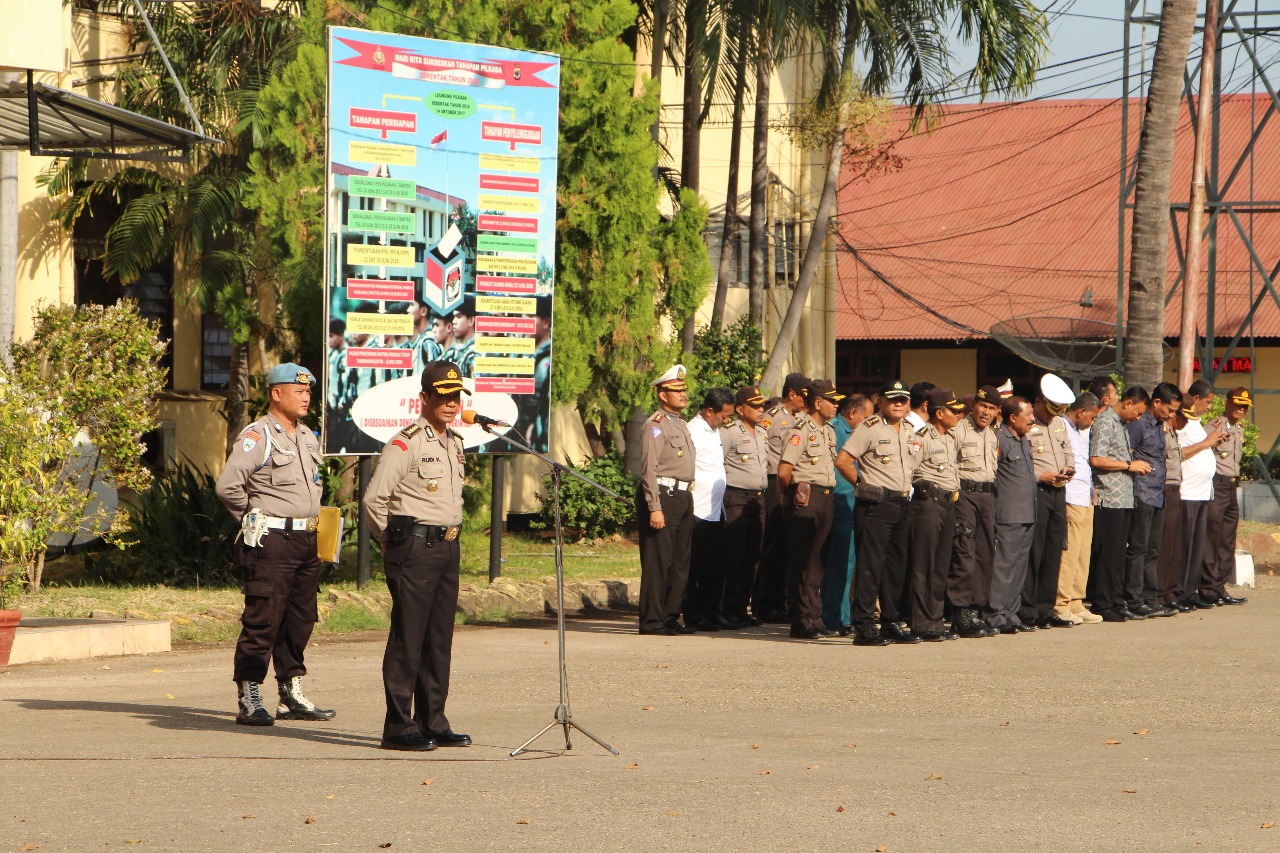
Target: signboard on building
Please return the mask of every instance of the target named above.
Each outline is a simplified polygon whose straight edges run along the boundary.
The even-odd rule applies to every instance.
[[[419,416],[420,373],[425,362],[443,358],[457,363],[473,396],[463,395],[463,406],[504,421],[540,451],[548,448],[560,59],[554,55],[343,28],[329,28],[326,302],[327,340],[323,442],[327,454],[372,454]],[[470,451],[507,452],[507,443],[459,420],[455,425]]]

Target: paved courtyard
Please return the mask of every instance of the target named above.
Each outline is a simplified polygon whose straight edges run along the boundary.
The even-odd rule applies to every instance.
[[[165,655],[14,667],[0,671],[0,766],[6,774],[0,808],[0,851],[178,850],[185,851],[791,850],[912,851],[1276,851],[1280,842],[1280,587],[1266,577],[1247,605],[1139,623],[1090,625],[1017,636],[881,649],[854,648],[848,641],[793,642],[782,627],[687,637],[638,637],[632,620],[574,620],[568,638],[571,700],[576,721],[622,751],[616,758],[579,734],[567,753],[558,727],[533,744],[543,750],[514,761],[506,753],[550,721],[557,699],[555,631],[550,627],[460,629],[456,637],[450,719],[476,746],[417,755],[377,750],[382,710],[380,637],[317,643],[309,652],[308,694],[339,713],[330,724],[281,723],[261,731],[235,726],[229,648],[185,650]]]

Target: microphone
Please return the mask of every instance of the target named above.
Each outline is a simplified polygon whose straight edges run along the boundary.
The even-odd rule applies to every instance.
[[[504,421],[481,414],[472,409],[462,411],[461,418],[465,424],[471,425],[478,424],[486,428],[494,426],[499,426],[508,427],[511,425]]]

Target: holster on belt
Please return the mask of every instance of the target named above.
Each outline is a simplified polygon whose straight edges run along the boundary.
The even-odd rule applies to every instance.
[[[855,485],[854,490],[856,499],[863,501],[876,503],[881,502],[884,498],[884,491],[883,487],[861,483]]]
[[[803,507],[807,507],[809,503],[812,487],[812,483],[803,481],[796,484],[794,494],[794,502],[796,506]]]
[[[401,515],[392,515],[389,519],[386,530],[388,544],[395,545],[402,543],[409,538],[416,520],[413,516]]]

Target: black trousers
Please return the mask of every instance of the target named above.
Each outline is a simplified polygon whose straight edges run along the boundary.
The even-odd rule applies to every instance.
[[[756,575],[765,523],[765,495],[730,488],[725,491],[723,533],[724,590],[721,605],[722,614],[729,617],[742,617],[746,615]]]
[[[273,664],[276,679],[282,681],[306,674],[304,652],[318,618],[317,597],[320,562],[317,557],[315,533],[271,529],[256,549],[239,542],[234,547],[235,561],[244,575],[244,608],[241,620],[242,628],[234,653],[233,681],[265,682],[269,664]]]
[[[386,703],[383,736],[404,735],[418,730],[439,732],[450,728],[445,712],[450,680],[451,650],[459,590],[459,542],[440,540],[429,543],[421,537],[409,536],[404,542],[387,546],[384,563],[388,587],[392,598],[391,622],[382,666]]]
[[[807,506],[802,507],[794,504],[794,487],[791,499],[783,508],[787,524],[787,540],[790,546],[787,576],[787,591],[792,627],[796,629],[823,628],[822,615],[821,584],[825,569],[823,552],[834,518],[834,496],[831,491],[813,487]]]
[[[914,631],[943,631],[947,576],[951,563],[954,534],[955,503],[929,498],[915,498],[907,508],[909,539],[909,583],[911,607],[911,625]]]
[[[772,610],[786,610],[786,573],[789,560],[786,527],[776,475],[768,475],[768,484],[765,495],[765,506],[766,518],[758,568],[752,598],[752,613],[758,618],[766,618]]]
[[[691,522],[689,570],[684,599],[683,611],[685,624],[693,624],[705,619],[714,619],[720,615],[725,572],[725,566],[722,553],[723,527],[722,522],[704,519],[694,516]]]
[[[948,601],[953,608],[974,608],[987,606],[991,583],[995,552],[995,497],[993,493],[975,493],[962,490],[955,509],[955,523],[970,532],[958,532],[954,539],[952,559],[947,582]]]
[[[876,603],[879,598],[881,622],[885,623],[904,620],[908,609],[906,591],[907,503],[900,500],[886,500],[876,503],[859,499],[854,505],[854,521],[856,548],[856,567],[852,595],[851,619],[857,629],[876,623]]]
[[[1182,580],[1185,551],[1182,546],[1183,514],[1179,485],[1166,485],[1164,492],[1165,500],[1161,545],[1157,562],[1158,603],[1169,604],[1177,600],[1179,596],[1179,587]]]
[[[1028,570],[1022,592],[1019,619],[1023,624],[1052,617],[1055,606],[1062,555],[1066,544],[1066,511],[1065,488],[1037,484],[1036,521]]]
[[[1130,608],[1154,604],[1158,594],[1158,560],[1162,545],[1164,529],[1164,507],[1157,508],[1136,497],[1131,517],[1129,539],[1126,556],[1125,596]]]
[[[640,486],[638,491],[641,573],[641,586],[639,606],[639,626],[641,630],[653,630],[663,626],[676,624],[681,610],[689,570],[692,520],[692,498],[688,491],[660,489],[659,498],[665,521],[663,529],[655,530],[649,525],[649,509]]]
[[[1097,505],[1095,509],[1090,577],[1090,601],[1093,612],[1100,614],[1124,608],[1125,557],[1132,509],[1126,508],[1109,508]]]
[[[1213,599],[1225,596],[1225,584],[1233,577],[1235,566],[1235,554],[1239,517],[1239,508],[1235,482],[1224,476],[1214,476],[1214,496],[1208,508],[1204,549],[1204,567],[1200,587],[1201,594],[1206,598]]]
[[[1184,500],[1182,502],[1183,526],[1183,538],[1182,572],[1179,589],[1179,598],[1185,600],[1196,598],[1201,585],[1203,570],[1203,555],[1207,530],[1208,508],[1211,501]]]

